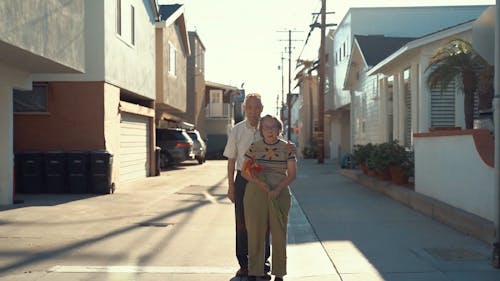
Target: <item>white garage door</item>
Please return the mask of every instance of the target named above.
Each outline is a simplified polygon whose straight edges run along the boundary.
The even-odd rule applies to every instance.
[[[149,174],[149,119],[146,117],[132,114],[122,113],[121,117],[120,136],[120,182],[127,182],[147,177]]]

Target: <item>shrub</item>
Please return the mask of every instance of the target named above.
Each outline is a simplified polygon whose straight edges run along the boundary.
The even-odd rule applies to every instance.
[[[397,140],[394,141],[383,143],[376,145],[371,153],[369,158],[374,169],[378,171],[382,171],[387,168],[391,166],[402,166],[404,162],[408,162],[408,153],[405,148],[401,145],[400,145]]]
[[[353,152],[353,156],[354,160],[358,163],[366,163],[371,154],[375,147],[376,146],[371,143],[366,143],[368,144],[362,145],[359,144],[354,146]]]

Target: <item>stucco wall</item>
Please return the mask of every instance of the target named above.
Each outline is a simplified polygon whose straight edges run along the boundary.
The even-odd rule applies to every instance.
[[[155,46],[154,23],[148,1],[132,0],[122,0],[122,28],[124,32],[122,36],[118,35],[116,29],[116,1],[85,0],[85,41],[80,43],[85,49],[85,74],[40,74],[34,75],[34,81],[104,81],[131,92],[155,100]],[[130,43],[130,5],[134,5],[135,15],[135,46]]]
[[[416,136],[414,140],[415,158],[415,191],[426,195],[487,219],[493,221],[495,212],[494,207],[494,168],[490,167],[481,159],[471,134],[462,134],[436,137]]]
[[[124,19],[122,27],[124,31],[122,38],[116,32],[116,1],[104,1],[105,12],[104,16],[105,36],[104,50],[105,62],[105,81],[116,86],[149,98],[153,100],[155,97],[155,33],[154,20],[151,15],[152,12],[149,7],[149,1],[133,0],[122,0],[122,16]],[[131,29],[126,16],[130,14],[130,7],[132,4],[135,9],[135,45],[131,45],[124,30]]]
[[[39,150],[43,151],[52,150],[93,150],[105,148],[104,137],[104,125],[103,121],[104,115],[103,82],[82,82],[78,83],[64,82],[49,82],[48,105],[48,112],[39,114],[28,114],[18,113],[14,114],[14,151],[31,150]]]
[[[180,41],[181,35],[175,23],[163,29],[163,63],[164,67],[163,78],[163,103],[167,104],[182,112],[186,112],[187,108],[187,83],[186,79],[187,67],[187,55],[185,50]],[[176,59],[175,66],[176,64],[175,75],[168,71],[170,63],[169,56],[171,43],[174,46],[176,54]]]
[[[84,30],[84,0],[34,0],[30,1],[4,0],[0,2],[0,40],[10,45],[24,50],[37,56],[43,57],[49,60],[79,71],[83,71],[85,66],[83,53],[85,36]],[[43,71],[43,65],[51,62],[36,61],[41,64],[39,71]],[[35,57],[31,58],[27,55],[23,59],[26,64],[28,59],[40,59]],[[7,60],[10,58],[1,58]]]
[[[121,115],[118,109],[119,108],[120,94],[120,89],[110,84],[104,84],[104,94],[103,98],[104,102],[104,110],[101,122],[104,127],[104,141],[106,150],[113,154],[112,182],[118,183],[117,178],[120,173],[119,169],[120,165],[120,157],[121,153],[120,148],[120,127]]]

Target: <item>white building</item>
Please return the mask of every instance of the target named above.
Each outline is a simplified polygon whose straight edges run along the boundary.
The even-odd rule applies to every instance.
[[[377,8],[351,8],[347,13],[333,34],[333,45],[330,49],[332,53],[328,55],[331,74],[328,78],[329,89],[325,94],[325,113],[329,116],[325,116],[325,126],[330,127],[330,135],[325,137],[326,143],[330,144],[330,158],[337,158],[346,152],[350,151],[353,145],[354,133],[353,128],[356,126],[367,129],[367,124],[355,124],[353,113],[351,109],[354,91],[345,88],[348,71],[351,66],[353,44],[355,35],[383,35],[387,37],[396,37],[415,38],[471,20],[476,19],[488,6],[443,6],[441,7],[399,7]],[[404,139],[404,130],[397,129],[397,138]],[[365,140],[372,139],[368,135]],[[379,84],[373,83],[372,88]],[[401,128],[399,124],[394,128]],[[372,131],[378,134],[378,130]],[[349,134],[348,138],[345,133]]]

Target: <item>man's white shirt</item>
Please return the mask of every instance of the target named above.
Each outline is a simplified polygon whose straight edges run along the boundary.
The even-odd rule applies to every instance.
[[[259,128],[251,127],[249,122],[245,119],[235,125],[232,129],[227,142],[223,155],[230,159],[236,159],[236,169],[241,171],[243,163],[245,159],[245,154],[248,149],[253,142],[263,139],[262,138],[258,129]]]

